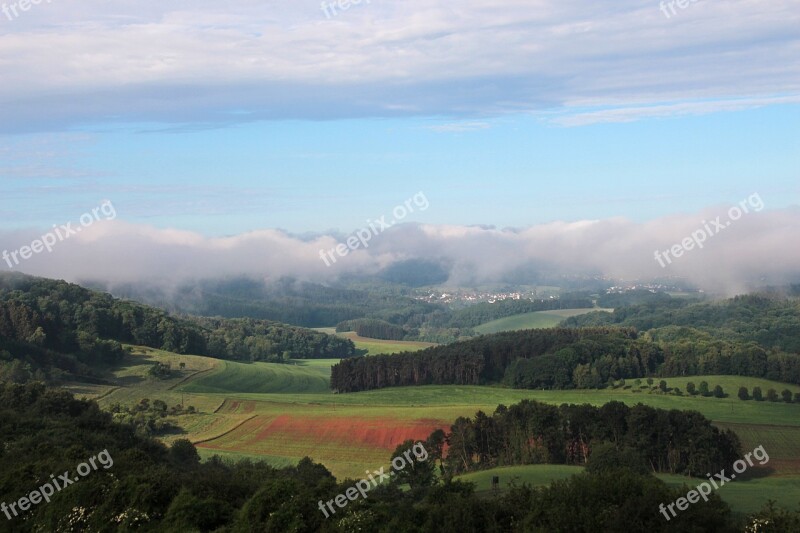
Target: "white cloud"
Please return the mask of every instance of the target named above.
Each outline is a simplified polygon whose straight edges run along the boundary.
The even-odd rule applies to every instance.
[[[684,102],[741,98],[762,99],[767,106],[774,95],[799,95],[800,15],[796,0],[774,0],[768,3],[737,0],[699,2],[668,20],[659,10],[657,1],[626,0],[610,3],[544,0],[503,0],[489,4],[477,1],[411,0],[401,3],[378,0],[356,6],[327,21],[317,2],[238,1],[232,4],[205,0],[166,2],[122,0],[117,2],[60,0],[35,6],[12,21],[0,16],[0,129],[6,132],[63,128],[78,123],[118,121],[152,121],[179,124],[225,124],[238,121],[280,118],[325,118],[407,115],[477,117],[511,112],[559,109],[573,102],[592,102],[599,114],[572,119],[575,124],[583,120],[627,120],[648,115],[647,106],[659,105],[658,113],[686,113]]]
[[[698,213],[676,215],[639,224],[623,218],[590,221],[558,222],[516,229],[400,224],[373,238],[368,249],[356,250],[327,268],[319,253],[334,248],[338,241],[329,235],[295,237],[279,230],[268,229],[229,237],[212,238],[188,231],[158,229],[115,220],[98,222],[78,235],[56,245],[53,252],[38,254],[14,268],[27,273],[71,280],[96,280],[114,283],[142,281],[169,284],[199,279],[242,275],[273,280],[285,276],[322,282],[350,273],[374,273],[394,261],[415,258],[438,260],[450,267],[452,283],[477,283],[501,281],[520,269],[560,274],[599,274],[628,279],[682,276],[712,290],[741,290],[747,282],[763,280],[779,282],[800,277],[800,208],[749,213],[707,241],[702,249],[692,249],[663,269],[653,257],[656,250],[664,251],[702,227],[702,222],[727,213],[727,206],[717,206]],[[0,250],[13,251],[39,237],[41,231],[0,232]],[[2,270],[10,270],[4,262],[0,262]]]

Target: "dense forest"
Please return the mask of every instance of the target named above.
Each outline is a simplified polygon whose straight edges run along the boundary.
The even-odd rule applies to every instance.
[[[150,288],[146,289],[136,286],[125,286],[101,287],[117,295],[134,299],[175,312],[201,316],[218,316],[228,318],[245,317],[279,322],[304,327],[329,327],[344,321],[359,318],[372,318],[411,328],[422,324],[430,314],[447,312],[444,307],[430,304],[408,297],[403,289],[386,284],[345,287],[333,287],[290,279],[281,279],[271,283],[243,278],[221,281],[204,281],[180,287],[170,292]]]
[[[0,375],[30,375],[39,379],[56,379],[65,374],[81,378],[92,377],[92,367],[118,363],[124,355],[121,343],[141,345],[183,354],[205,355],[227,359],[280,362],[292,358],[336,358],[353,356],[356,349],[350,340],[297,327],[255,319],[176,318],[161,310],[133,302],[116,299],[107,294],[91,291],[69,283],[14,274],[1,274],[0,279]]]
[[[318,507],[355,486],[355,480],[338,481],[322,466],[305,457],[297,466],[278,468],[246,460],[233,464],[214,459],[202,463],[192,443],[180,439],[169,448],[147,437],[139,436],[131,425],[115,422],[93,402],[74,399],[69,393],[34,384],[22,385],[0,384],[0,429],[5,443],[0,449],[0,502],[13,503],[62,473],[74,473],[79,464],[105,451],[110,461],[25,511],[6,507],[10,520],[0,513],[0,531],[23,533],[42,531],[187,531],[228,533],[261,532],[329,533],[351,531],[397,532],[431,531],[461,533],[552,531],[661,532],[742,531],[745,523],[769,521],[776,531],[797,531],[799,515],[768,507],[754,516],[738,520],[716,493],[691,506],[667,523],[658,512],[659,504],[670,502],[687,493],[684,487],[670,487],[636,466],[624,466],[606,447],[596,446],[584,473],[546,487],[513,486],[497,496],[476,495],[472,484],[446,478],[436,480],[425,467],[377,487],[327,518]],[[557,436],[619,442],[619,454],[642,439],[656,439],[641,449],[660,458],[667,443],[659,440],[670,427],[681,433],[697,430],[702,437],[693,447],[682,438],[672,444],[676,452],[663,463],[669,469],[674,454],[676,471],[715,468],[728,452],[715,450],[712,445],[733,446],[732,442],[708,429],[707,423],[692,414],[682,423],[669,413],[632,408],[625,412],[616,404],[597,411],[603,421],[596,427],[576,421],[572,433]],[[469,429],[476,440],[474,456],[490,453],[503,458],[504,450],[493,451],[494,439],[501,427],[514,427],[526,419],[539,421],[527,432],[543,435],[531,443],[531,450],[564,455],[555,442],[554,425],[565,416],[593,415],[585,407],[571,406],[544,412],[542,406],[528,403],[499,410],[495,417],[456,422],[453,427]],[[451,456],[461,461],[458,438],[452,435]],[[427,450],[434,450],[441,437],[424,442]],[[387,462],[409,446],[410,440],[396,449]],[[520,442],[505,433],[511,450]],[[434,465],[437,459],[432,451],[429,461]]]
[[[598,408],[590,405],[562,405],[558,407],[528,400],[508,407],[500,405],[491,417],[479,411],[472,419],[462,417],[456,420],[446,435],[433,433],[428,441],[441,441],[443,435],[447,445],[447,454],[443,462],[444,471],[451,475],[501,466],[533,464],[566,464],[587,465],[596,447],[608,444],[627,457],[626,466],[641,465],[645,471],[676,473],[695,477],[724,468],[739,458],[741,453],[738,437],[729,430],[723,432],[712,426],[710,421],[697,412],[657,409],[639,404],[631,408],[620,402],[610,402]]]
[[[790,353],[800,353],[800,298],[788,298],[775,294],[750,294],[716,302],[695,303],[676,298],[664,300],[660,298],[652,302],[616,308],[613,313],[599,312],[569,318],[561,324],[566,327],[577,327],[603,325],[634,327],[641,332],[671,326],[690,328],[684,337],[689,338],[698,330],[715,339],[744,342],[753,341],[766,350],[778,350]]]
[[[593,359],[606,353],[615,355],[635,344],[636,336],[635,330],[622,328],[587,328],[573,329],[555,328],[493,334],[447,345],[433,347],[414,353],[405,352],[397,354],[344,360],[332,367],[331,388],[340,392],[351,392],[385,387],[434,384],[482,384],[502,380],[509,366],[518,359],[526,359],[559,352],[555,359],[560,362],[564,350],[572,347],[575,354],[569,364],[591,363]],[[659,363],[657,354],[646,349],[641,351],[631,349],[628,355],[638,376],[654,371]],[[565,371],[563,388],[571,383],[572,371]]]
[[[409,333],[402,327],[394,325],[382,320],[372,319],[355,319],[342,322],[336,325],[336,332],[354,332],[359,336],[377,339],[388,340],[402,340],[410,336],[416,336],[412,333]]]

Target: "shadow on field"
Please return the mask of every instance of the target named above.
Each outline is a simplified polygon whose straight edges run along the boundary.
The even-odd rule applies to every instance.
[[[747,470],[740,474],[736,474],[736,479],[744,481],[751,480],[768,477],[773,475],[777,472],[774,468],[768,465],[760,466],[749,467]]]

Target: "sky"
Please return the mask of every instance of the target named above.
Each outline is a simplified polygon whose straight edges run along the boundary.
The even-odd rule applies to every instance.
[[[662,272],[652,253],[682,239],[708,217],[758,193],[765,209],[735,226],[743,229],[714,257],[705,250],[691,272],[708,271],[714,260],[726,263],[748,234],[751,248],[774,243],[761,252],[787,258],[773,275],[800,273],[795,258],[800,198],[800,0],[700,0],[685,3],[632,0],[609,2],[525,0],[443,2],[364,0],[357,4],[296,1],[155,1],[43,0],[35,6],[0,0],[0,250],[15,251],[57,225],[76,220],[104,202],[114,204],[114,221],[102,220],[55,251],[7,268],[61,277],[128,275],[131,279],[179,265],[193,275],[302,273],[321,280],[349,268],[374,269],[396,260],[425,254],[455,265],[465,279],[481,279],[553,256],[586,264],[587,270],[638,276]],[[406,214],[400,224],[330,269],[315,256],[421,193],[429,206]],[[191,269],[179,257],[117,265],[108,254],[123,241],[143,255],[171,256],[158,247],[166,245],[214,268]],[[246,250],[227,266],[208,260],[218,246]],[[499,270],[480,264],[476,248],[491,240]],[[613,244],[615,234],[593,235],[597,227],[629,235],[624,254]],[[269,248],[269,257],[251,257],[252,238]],[[596,250],[566,253],[570,238]],[[745,275],[758,277],[763,264],[752,264]],[[687,274],[670,263],[670,274]]]

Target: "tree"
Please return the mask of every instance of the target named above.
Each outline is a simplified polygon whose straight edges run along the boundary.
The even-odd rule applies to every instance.
[[[766,399],[771,402],[775,402],[779,401],[779,397],[777,392],[775,389],[769,388],[767,394]]]
[[[752,394],[753,399],[756,401],[763,401],[762,391],[760,387],[756,386],[757,387],[753,387]]]
[[[701,381],[700,385],[699,386],[699,391],[702,396],[709,396],[709,384],[705,381]]]
[[[435,483],[434,462],[430,460],[429,455],[422,442],[415,443],[413,440],[407,440],[396,448],[392,456],[392,464],[395,474],[393,480],[401,484],[407,483],[413,488],[430,486]],[[401,464],[405,465],[400,468],[397,467]]]
[[[724,398],[725,394],[723,389],[720,385],[716,385],[713,392],[713,396],[717,398]]]
[[[200,463],[200,457],[194,445],[187,439],[177,439],[172,445],[170,449],[170,457],[179,465],[187,467],[191,467]]]
[[[661,380],[659,383],[659,389],[663,392],[667,392],[667,383],[665,380]]]
[[[781,393],[782,400],[786,403],[791,403],[792,401],[792,394],[790,390],[786,389],[784,389]]]
[[[740,400],[750,400],[750,396],[747,387],[741,386],[740,388],[739,386],[738,396]]]
[[[691,381],[687,383],[686,387],[687,393],[691,395],[695,395],[697,392],[695,383]]]
[[[648,377],[647,380],[647,384],[651,386],[652,386],[654,381],[652,377]]]
[[[604,442],[596,445],[592,448],[591,454],[586,469],[586,473],[605,473],[617,471],[623,469],[628,469],[643,475],[647,475],[650,471],[646,461],[637,450],[628,447],[618,450],[612,443]]]

